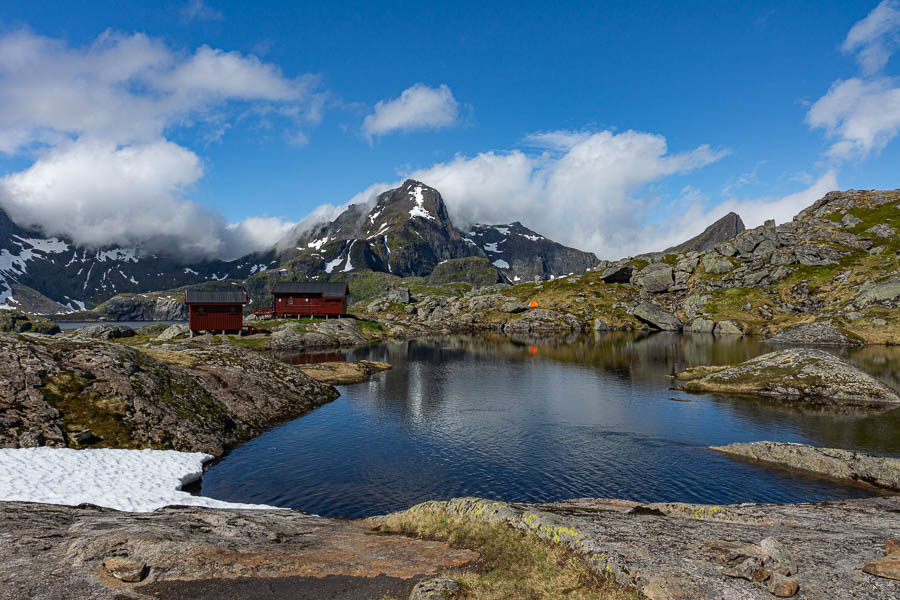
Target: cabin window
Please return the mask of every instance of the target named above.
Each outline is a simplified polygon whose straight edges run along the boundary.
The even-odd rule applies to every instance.
[[[287,300],[287,303],[292,305],[293,303],[293,297],[291,296],[289,296]]]

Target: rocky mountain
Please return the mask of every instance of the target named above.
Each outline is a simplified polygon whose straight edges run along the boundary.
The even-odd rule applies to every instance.
[[[563,246],[544,237],[518,223],[507,225],[476,225],[466,234],[458,230],[451,221],[445,203],[437,190],[417,181],[407,180],[400,187],[382,193],[371,208],[361,205],[351,205],[336,219],[297,236],[286,253],[294,270],[312,279],[362,269],[388,273],[402,277],[412,276],[427,277],[442,263],[458,259],[476,257],[489,259],[501,276],[511,282],[535,278],[548,279],[574,272],[581,272],[597,263],[595,255]]]
[[[138,248],[109,247],[97,249],[80,248],[69,240],[44,236],[37,231],[19,227],[0,209],[0,308],[7,306],[38,313],[49,314],[90,308],[118,294],[130,294],[177,288],[181,286],[228,279],[242,279],[279,264],[274,250],[264,254],[247,256],[234,261],[207,261],[191,262],[144,253]]]
[[[401,187],[382,193],[369,211],[363,205],[352,205],[334,221],[315,228],[299,238],[290,252],[309,265],[309,275],[328,275],[360,269],[386,272],[400,276],[427,276],[442,261],[473,256],[485,256],[473,243],[465,241],[452,224],[440,192],[417,181],[407,180]]]
[[[709,226],[700,234],[680,244],[664,250],[662,254],[696,251],[701,252],[711,250],[719,243],[733,238],[745,231],[745,226],[740,216],[733,212],[729,213]]]
[[[468,231],[466,239],[474,241],[478,247],[482,249],[492,262],[510,282],[552,279],[562,275],[584,272],[597,264],[598,260],[594,254],[567,247],[548,239],[525,227],[519,222],[514,222],[507,225],[475,225]]]

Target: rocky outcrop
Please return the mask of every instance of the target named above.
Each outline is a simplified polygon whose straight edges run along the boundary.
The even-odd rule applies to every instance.
[[[364,335],[359,321],[352,318],[345,318],[306,323],[301,320],[295,323],[291,322],[279,326],[266,346],[271,349],[283,352],[322,348],[333,348],[345,346],[359,346],[381,336],[375,331],[370,331],[368,335]],[[260,321],[257,326],[265,329],[266,321]]]
[[[833,354],[813,349],[794,348],[764,354],[732,367],[697,367],[689,369],[676,375],[686,391],[756,395],[789,400],[799,400],[830,405],[887,408],[900,406],[900,397],[891,389]]]
[[[293,367],[233,344],[184,344],[137,349],[112,342],[41,336],[23,338],[0,335],[0,447],[65,446],[73,442],[66,433],[91,430],[98,446],[129,448],[160,448],[203,452],[219,456],[230,446],[254,437],[272,425],[294,418],[337,397],[337,392],[329,386],[316,382]]]
[[[664,254],[677,253],[684,253],[692,251],[703,251],[712,250],[718,243],[730,240],[746,230],[745,226],[740,216],[732,211],[710,225],[700,234],[678,245],[669,248],[663,251]]]
[[[37,333],[50,335],[54,335],[60,333],[60,329],[56,323],[45,318],[10,310],[0,310],[0,332],[9,333]]]
[[[725,446],[714,446],[710,449],[729,455],[793,468],[825,476],[829,478],[867,484],[889,490],[900,491],[900,459],[874,456],[841,449],[819,448],[795,443],[762,441],[749,443],[736,443]]]
[[[504,332],[510,334],[519,334],[541,332],[564,331],[582,331],[583,325],[581,321],[567,313],[546,309],[528,309],[518,318],[507,322],[503,327]]]
[[[441,571],[465,565],[479,556],[470,550],[449,547],[448,543],[393,536],[374,535],[364,524],[323,518],[286,510],[226,510],[172,507],[149,513],[125,513],[91,506],[69,507],[12,502],[0,504],[0,579],[0,600],[89,598],[99,600],[130,598],[257,598],[341,598],[348,588],[359,591],[358,598],[405,597],[419,579],[436,577]]]
[[[656,305],[649,302],[642,302],[633,310],[632,314],[638,319],[656,329],[666,331],[678,331],[682,329],[683,324],[680,318],[675,315],[668,312]]]
[[[782,330],[766,341],[773,344],[808,345],[849,346],[856,346],[861,345],[861,341],[840,330],[827,322],[815,322],[790,326]]]
[[[86,339],[109,340],[135,336],[135,330],[127,326],[122,325],[104,324],[99,324],[82,327],[76,330],[71,336],[80,339]]]
[[[387,370],[391,368],[390,363],[361,360],[357,362],[348,362],[340,361],[326,362],[304,365],[297,367],[305,374],[320,382],[332,385],[343,385],[363,382],[369,379],[373,374]]]
[[[651,263],[633,275],[630,282],[638,286],[644,291],[650,293],[660,293],[669,289],[674,283],[673,270],[670,265],[662,263]]]
[[[837,598],[880,600],[900,595],[900,582],[864,571],[873,559],[882,555],[886,539],[896,539],[900,533],[896,511],[900,510],[900,496],[838,502],[822,502],[809,504],[716,506],[672,503],[647,503],[606,499],[580,499],[541,505],[498,502],[475,498],[459,498],[444,502],[427,502],[408,511],[431,512],[472,520],[503,523],[556,544],[562,544],[577,552],[598,575],[613,578],[616,584],[633,587],[647,597],[656,600],[740,599],[767,600],[774,594],[789,598],[792,593],[807,600],[833,600]]]

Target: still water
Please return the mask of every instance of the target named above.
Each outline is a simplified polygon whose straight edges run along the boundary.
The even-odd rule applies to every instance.
[[[793,441],[900,457],[900,410],[878,414],[845,413],[742,398],[687,394],[671,390],[670,374],[693,365],[735,363],[772,349],[752,340],[658,333],[654,334],[615,334],[567,339],[514,341],[500,337],[455,337],[380,344],[346,353],[349,360],[370,359],[390,362],[394,368],[365,383],[341,387],[341,398],[236,448],[203,476],[201,494],[228,501],[270,504],[327,516],[356,517],[387,513],[426,500],[472,495],[507,501],[545,502],[577,497],[612,497],[638,500],[716,503],[806,501],[867,496],[871,491],[727,458],[705,448],[710,445],[762,440]],[[844,355],[863,369],[896,388],[900,350],[873,346]]]

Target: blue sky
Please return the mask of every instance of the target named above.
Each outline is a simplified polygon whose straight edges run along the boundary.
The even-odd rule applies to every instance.
[[[900,94],[894,53],[900,38],[899,2],[726,2],[566,3],[560,8],[541,3],[253,3],[218,0],[166,2],[31,2],[0,6],[0,138],[0,202],[12,216],[89,245],[108,243],[151,245],[161,237],[185,249],[221,256],[265,246],[310,212],[325,218],[350,199],[362,200],[411,174],[442,190],[455,221],[522,222],[556,239],[611,257],[658,248],[696,232],[728,210],[737,210],[751,226],[771,216],[782,222],[831,188],[897,188]]]

